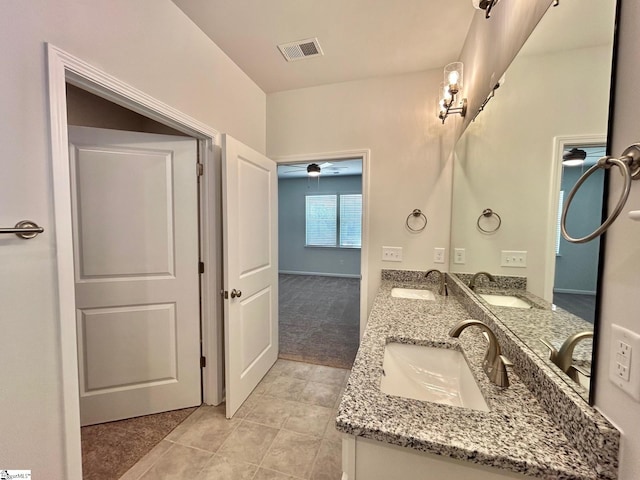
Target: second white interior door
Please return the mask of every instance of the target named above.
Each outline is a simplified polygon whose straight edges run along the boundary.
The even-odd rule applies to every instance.
[[[78,127],[69,127],[72,190],[81,423],[87,425],[198,405],[201,399],[197,197],[197,141],[190,138]]]

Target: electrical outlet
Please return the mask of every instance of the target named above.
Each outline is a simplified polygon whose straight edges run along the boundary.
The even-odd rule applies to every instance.
[[[465,264],[466,262],[466,252],[464,248],[455,248],[454,251],[454,263],[457,264]]]
[[[612,382],[617,386],[633,397],[636,401],[640,401],[640,335],[616,324],[612,324],[612,328],[609,377]]]
[[[392,247],[382,246],[382,261],[402,262],[402,247]]]
[[[501,251],[501,266],[505,267],[509,267],[524,268],[527,266],[527,251]]]
[[[445,263],[445,248],[434,248],[434,263],[442,264]]]

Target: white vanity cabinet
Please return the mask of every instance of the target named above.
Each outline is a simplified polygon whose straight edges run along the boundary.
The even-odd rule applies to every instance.
[[[532,477],[496,468],[483,466],[473,463],[418,451],[360,437],[344,434],[342,442],[342,467],[343,471],[342,480],[393,480],[397,479],[408,480],[486,480],[531,479]]]

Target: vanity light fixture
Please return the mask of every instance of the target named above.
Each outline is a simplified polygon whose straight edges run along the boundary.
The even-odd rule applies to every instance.
[[[466,98],[458,99],[463,86],[463,66],[462,62],[453,62],[444,67],[444,81],[440,86],[438,97],[438,116],[444,125],[446,117],[450,114],[460,114],[463,118],[466,114],[467,106],[467,102]]]
[[[502,86],[505,82],[505,75],[503,75],[497,83],[496,83],[487,97],[482,103],[473,119],[474,122],[477,117],[484,109],[489,102],[495,95],[495,91]]]
[[[473,7],[479,10],[485,10],[485,18],[490,18],[490,14],[492,9],[500,0],[472,0]]]
[[[319,165],[315,163],[312,163],[307,166],[307,170],[308,176],[312,177],[316,177],[320,176],[321,172],[321,169]]]
[[[563,160],[562,162],[563,166],[570,167],[582,166],[584,163],[587,155],[586,151],[575,147],[567,151],[563,152]]]

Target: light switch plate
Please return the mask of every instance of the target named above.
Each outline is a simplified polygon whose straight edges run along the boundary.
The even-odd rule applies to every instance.
[[[612,324],[611,329],[611,341],[610,362],[609,377],[612,382],[631,396],[640,403],[640,335],[616,324]]]
[[[382,261],[402,262],[402,247],[396,247],[382,246]]]
[[[501,266],[505,267],[509,267],[524,268],[527,266],[527,251],[501,251]]]
[[[444,264],[445,262],[445,248],[434,248],[434,263],[440,264]]]

